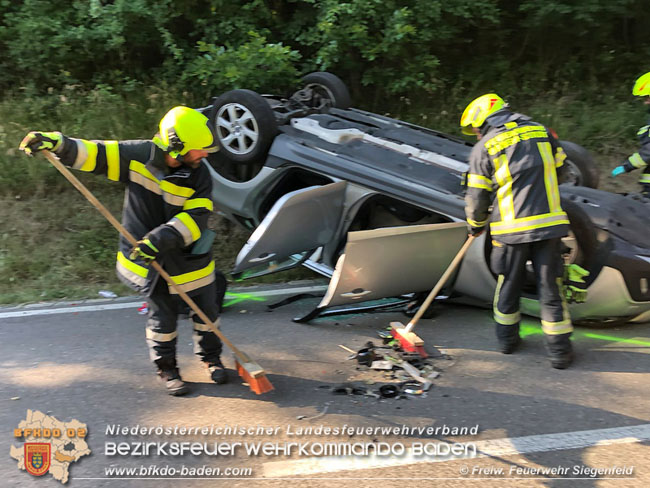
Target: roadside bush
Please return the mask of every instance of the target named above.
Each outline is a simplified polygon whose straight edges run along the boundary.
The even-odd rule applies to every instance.
[[[264,37],[251,30],[249,40],[237,47],[219,46],[201,41],[198,42],[198,49],[202,54],[190,62],[183,75],[183,81],[192,87],[193,93],[206,99],[230,89],[245,88],[266,93],[283,93],[296,85],[300,76],[296,67],[301,55],[296,51],[279,43],[277,44],[268,43]]]

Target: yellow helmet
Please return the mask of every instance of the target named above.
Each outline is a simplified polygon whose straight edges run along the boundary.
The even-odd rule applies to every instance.
[[[168,111],[159,123],[159,132],[152,141],[175,158],[184,155],[191,150],[203,150],[215,153],[218,149],[214,134],[210,127],[208,118],[196,110],[183,106],[177,106]]]
[[[474,134],[472,127],[480,128],[489,116],[507,106],[506,102],[496,94],[490,93],[479,97],[474,100],[467,106],[462,115],[460,121],[460,126],[463,133],[467,135]]]
[[[650,96],[650,72],[648,72],[643,75],[637,79],[634,85],[632,93],[636,96]]]

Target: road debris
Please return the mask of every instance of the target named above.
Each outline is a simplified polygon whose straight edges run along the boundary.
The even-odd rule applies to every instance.
[[[383,340],[381,346],[369,341],[358,351],[339,343],[340,347],[350,354],[346,359],[356,361],[355,373],[348,377],[348,382],[331,388],[332,393],[338,395],[363,395],[381,400],[392,399],[426,398],[428,392],[433,386],[433,381],[440,376],[442,370],[439,366],[447,367],[454,363],[448,355],[435,351],[439,354],[427,354],[425,358],[419,353],[411,351],[405,351],[388,331],[378,331],[379,338]]]

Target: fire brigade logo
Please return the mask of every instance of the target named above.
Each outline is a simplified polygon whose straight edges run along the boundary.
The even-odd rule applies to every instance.
[[[35,476],[42,476],[49,471],[51,455],[51,445],[48,443],[25,443],[24,448],[25,468],[27,472]]]
[[[48,474],[63,484],[68,483],[70,466],[84,456],[90,455],[91,451],[86,442],[88,431],[87,425],[75,419],[67,422],[61,421],[54,417],[35,410],[27,410],[26,416],[14,430],[14,440],[24,443],[18,446],[10,445],[10,456],[17,461],[17,468],[25,471],[34,476],[41,476]]]

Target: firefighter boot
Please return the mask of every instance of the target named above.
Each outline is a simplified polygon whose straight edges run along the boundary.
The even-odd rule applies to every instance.
[[[172,369],[158,369],[158,375],[160,379],[164,384],[168,394],[175,396],[179,396],[187,394],[189,392],[189,388],[185,382],[182,379],[177,368]]]
[[[546,335],[545,342],[548,355],[552,367],[556,369],[565,369],[573,362],[573,354],[572,345],[570,339],[571,333],[566,334],[552,335]]]
[[[219,359],[217,362],[210,363],[206,363],[206,366],[210,374],[212,380],[217,384],[223,384],[228,381],[228,377],[227,372],[224,366]]]
[[[512,354],[517,348],[521,341],[519,334],[519,324],[511,325],[503,325],[496,323],[496,334],[498,341],[500,352],[504,354]]]

